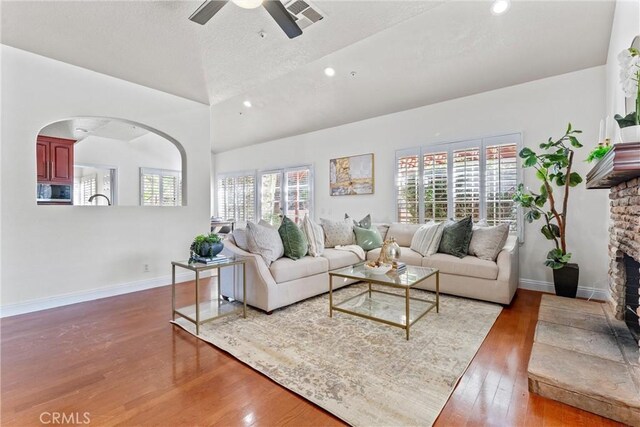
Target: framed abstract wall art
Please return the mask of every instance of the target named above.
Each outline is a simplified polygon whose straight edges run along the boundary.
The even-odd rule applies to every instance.
[[[330,162],[330,195],[333,196],[374,194],[374,153],[331,159]]]

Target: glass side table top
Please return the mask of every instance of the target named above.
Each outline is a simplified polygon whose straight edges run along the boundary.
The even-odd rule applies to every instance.
[[[247,257],[237,256],[224,256],[226,257],[221,257],[217,260],[211,263],[189,262],[189,260],[173,261],[171,263],[172,265],[179,266],[183,268],[195,271],[198,270],[203,270],[220,267],[244,263]]]
[[[394,270],[391,270],[384,274],[374,274],[364,267],[364,262],[355,265],[329,271],[329,275],[361,280],[382,284],[386,284],[401,287],[411,287],[434,274],[439,270],[434,268],[407,265],[405,270],[399,273]]]

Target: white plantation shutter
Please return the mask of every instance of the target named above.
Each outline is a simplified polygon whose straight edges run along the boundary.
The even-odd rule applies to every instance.
[[[423,155],[423,159],[424,205],[424,220],[445,221],[448,217],[448,152],[436,152]]]
[[[461,219],[471,215],[475,222],[481,218],[480,209],[480,202],[481,198],[480,191],[480,147],[472,147],[453,151],[452,183],[453,205],[453,219]]]
[[[310,213],[311,197],[310,170],[307,168],[299,168],[301,169],[285,170],[284,172],[286,187],[286,204],[285,215],[297,224],[301,223],[305,215]]]
[[[261,218],[273,225],[275,225],[280,222],[280,216],[282,213],[282,193],[281,189],[282,185],[282,173],[278,171],[279,172],[266,172],[261,174],[260,191],[260,205],[261,207],[260,212]]]
[[[521,240],[523,236],[519,210],[511,198],[520,179],[520,171],[517,154],[521,140],[521,134],[509,134],[500,136],[450,143],[433,145],[421,148],[401,150],[396,152],[396,179],[397,221],[407,223],[422,223],[429,220],[442,221],[448,218],[460,219],[470,215],[475,222],[485,217],[490,225],[509,223],[512,231],[517,231]]]
[[[80,199],[82,205],[89,205],[91,204],[88,200],[91,196],[97,193],[97,177],[94,173],[93,175],[83,176],[80,180]]]
[[[146,168],[140,168],[140,204],[143,206],[182,206],[182,200],[181,171]]]
[[[397,221],[403,223],[420,223],[420,211],[421,207],[419,190],[420,186],[420,177],[419,152],[417,151],[399,152],[396,157],[396,174],[397,208]]]
[[[485,187],[486,199],[486,216],[487,222],[491,225],[497,225],[503,223],[509,223],[512,231],[516,231],[517,219],[517,208],[512,198],[517,186],[517,166],[518,162],[517,151],[517,147],[515,143],[507,143],[509,144],[491,145],[486,147]]]
[[[294,222],[300,223],[306,214],[312,215],[313,189],[313,172],[311,166],[302,166],[291,168],[260,172],[260,189],[259,208],[261,219],[277,226],[281,220],[281,215],[285,215]]]
[[[222,175],[218,177],[217,186],[217,195],[218,199],[217,216],[227,220],[234,220],[240,224],[250,221],[255,221],[255,207],[256,203],[255,190],[255,174],[237,174],[233,175]]]

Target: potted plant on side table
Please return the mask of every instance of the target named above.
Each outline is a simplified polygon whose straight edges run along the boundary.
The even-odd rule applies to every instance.
[[[529,223],[543,218],[545,224],[541,227],[541,233],[554,244],[554,248],[548,253],[544,264],[553,269],[554,284],[557,295],[574,298],[577,293],[579,274],[578,264],[569,263],[572,254],[567,252],[566,235],[568,202],[570,189],[583,181],[582,177],[572,169],[574,157],[574,148],[582,147],[576,136],[581,130],[573,130],[570,123],[566,132],[561,138],[555,141],[551,138],[545,143],[540,144],[540,148],[545,151],[539,154],[528,148],[523,148],[518,155],[524,160],[522,165],[526,168],[532,167],[536,169],[536,176],[542,183],[538,192],[531,191],[520,184],[513,197],[514,201],[525,209],[524,219]]]
[[[200,262],[210,260],[219,254],[223,250],[224,246],[219,235],[215,233],[210,233],[206,235],[202,234],[195,237],[190,247],[190,261],[198,261]]]

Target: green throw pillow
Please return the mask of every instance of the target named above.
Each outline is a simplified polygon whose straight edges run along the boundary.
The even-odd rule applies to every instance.
[[[383,242],[382,238],[377,228],[368,229],[356,226],[354,229],[357,245],[361,247],[363,250],[367,251],[378,248],[382,246]]]
[[[450,224],[445,225],[442,236],[438,252],[443,253],[450,254],[460,258],[465,257],[468,253],[469,245],[471,240],[473,227],[472,219],[471,216]]]
[[[303,232],[291,219],[284,217],[278,231],[284,247],[284,256],[295,260],[303,257],[307,254],[308,248],[308,242]]]

